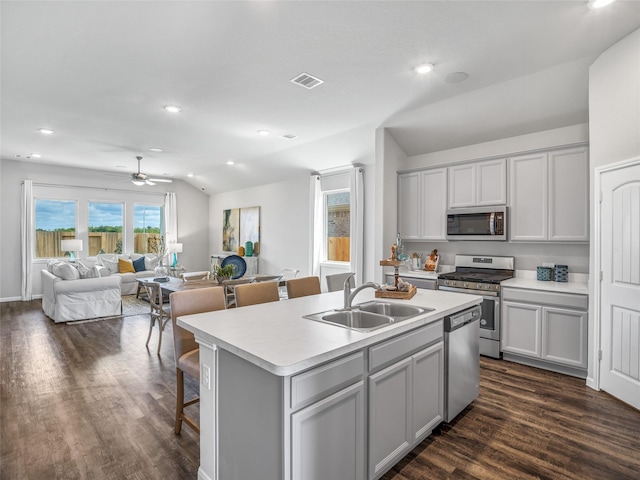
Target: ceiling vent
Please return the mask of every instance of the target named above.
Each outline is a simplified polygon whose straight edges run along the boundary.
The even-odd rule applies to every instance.
[[[323,81],[306,73],[302,73],[291,80],[291,82],[296,84],[308,89],[311,89],[323,83]]]
[[[292,139],[297,138],[297,135],[295,135],[291,133],[284,133],[286,134],[282,134],[281,137],[287,139]]]

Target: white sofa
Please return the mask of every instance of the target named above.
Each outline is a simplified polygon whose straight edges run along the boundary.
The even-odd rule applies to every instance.
[[[43,289],[42,306],[44,313],[56,323],[118,315],[122,314],[121,281],[120,276],[111,276],[95,278],[83,278],[66,280],[45,269],[41,271]]]
[[[102,266],[108,269],[111,275],[120,277],[122,282],[121,287],[121,295],[127,295],[136,294],[138,290],[138,284],[137,279],[142,278],[151,278],[155,276],[154,270],[159,262],[157,255],[151,254],[98,254],[96,257],[96,265]],[[118,259],[129,260],[134,261],[138,260],[144,256],[145,270],[138,271],[135,273],[121,273],[118,268]]]

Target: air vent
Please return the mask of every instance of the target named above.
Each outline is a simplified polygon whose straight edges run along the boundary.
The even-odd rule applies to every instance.
[[[296,137],[298,136],[291,133],[286,133],[282,135],[281,134],[281,138],[290,139],[298,138]]]
[[[307,89],[311,89],[323,83],[323,81],[306,73],[302,73],[290,81]]]

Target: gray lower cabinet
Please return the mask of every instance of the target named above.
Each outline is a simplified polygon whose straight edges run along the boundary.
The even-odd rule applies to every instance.
[[[588,296],[584,295],[564,293],[546,292],[535,290],[503,288],[502,317],[502,341],[501,349],[505,359],[528,364],[585,378],[587,361]]]
[[[369,479],[375,479],[381,476],[433,430],[443,420],[444,408],[444,344],[441,339],[442,325],[439,321],[440,338],[430,346],[404,358],[369,376]],[[389,346],[389,351],[401,352],[415,343],[415,339],[406,337],[404,344],[394,340],[394,344]],[[436,333],[433,328],[422,332],[433,337]],[[389,358],[386,351],[381,350],[379,358]]]

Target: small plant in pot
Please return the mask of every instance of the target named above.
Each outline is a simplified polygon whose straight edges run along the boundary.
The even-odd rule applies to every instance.
[[[216,278],[219,283],[221,283],[225,280],[228,280],[232,278],[235,272],[235,265],[229,264],[224,266],[216,265],[213,270],[213,274]]]

